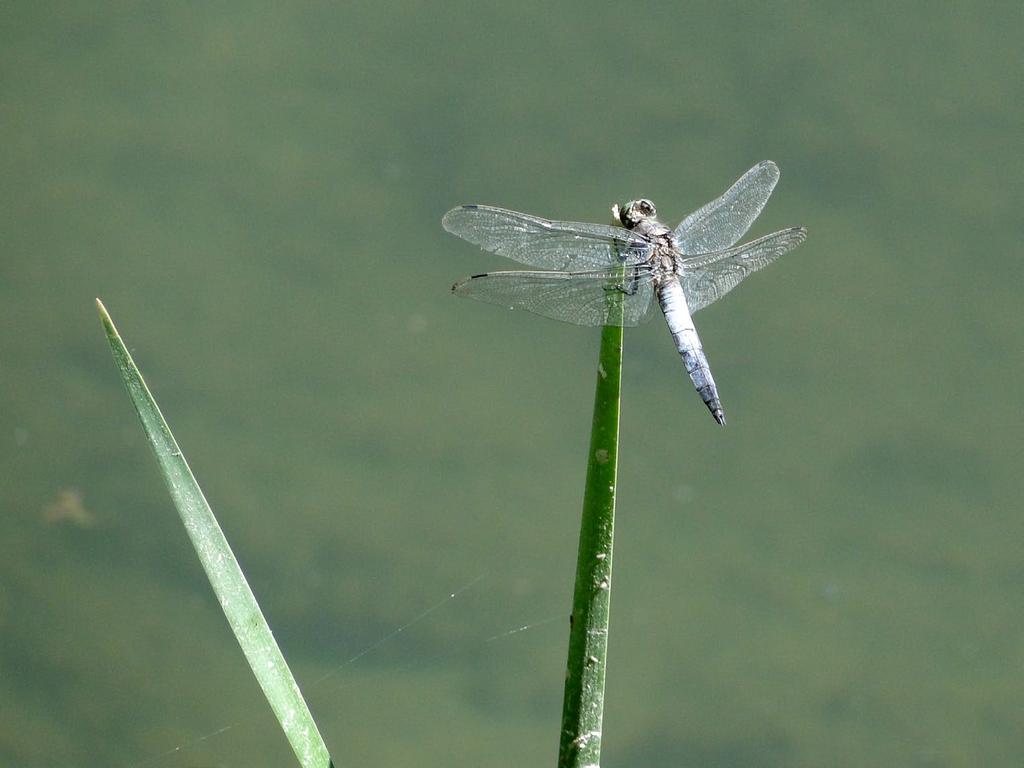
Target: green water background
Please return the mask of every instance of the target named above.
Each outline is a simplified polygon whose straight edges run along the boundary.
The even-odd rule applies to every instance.
[[[618,528],[603,762],[608,766],[1018,766],[1024,763],[1024,530],[1021,381],[1024,358],[1021,148],[1024,13],[1018,3],[569,4],[391,3],[7,3],[0,12],[0,695],[0,764],[14,766],[282,766],[292,759],[192,555],[108,354],[91,299],[104,297],[222,521],[339,765],[553,765],[555,757],[577,529],[599,332],[451,298],[453,279],[507,263],[445,234],[438,220],[455,203],[480,201],[565,219],[606,221],[610,203],[644,195],[672,222],[718,194],[755,161],[775,159],[783,179],[752,234],[802,224],[809,242],[696,318],[730,423],[717,428],[689,385],[662,321],[626,333]]]

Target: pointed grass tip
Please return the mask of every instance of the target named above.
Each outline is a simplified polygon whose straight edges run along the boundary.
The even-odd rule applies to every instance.
[[[96,297],[95,301],[98,312],[102,322],[105,324],[113,324],[108,311],[100,298]]]

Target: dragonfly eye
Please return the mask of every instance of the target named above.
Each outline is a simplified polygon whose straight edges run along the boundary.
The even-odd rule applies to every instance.
[[[644,199],[640,199],[636,204],[639,211],[644,217],[652,217],[657,213],[654,205],[650,200]]]

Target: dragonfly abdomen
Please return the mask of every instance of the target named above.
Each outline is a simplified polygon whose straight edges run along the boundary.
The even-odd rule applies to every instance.
[[[692,383],[716,421],[721,425],[725,425],[724,413],[709,365],[686,302],[685,295],[679,282],[673,277],[662,282],[658,289],[658,299],[679,353]]]

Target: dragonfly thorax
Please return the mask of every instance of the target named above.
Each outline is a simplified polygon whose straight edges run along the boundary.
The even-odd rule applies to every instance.
[[[677,251],[673,231],[656,219],[656,209],[653,203],[647,199],[639,199],[628,203],[621,207],[613,206],[612,213],[625,228],[640,235],[650,241],[655,247],[656,251]]]

